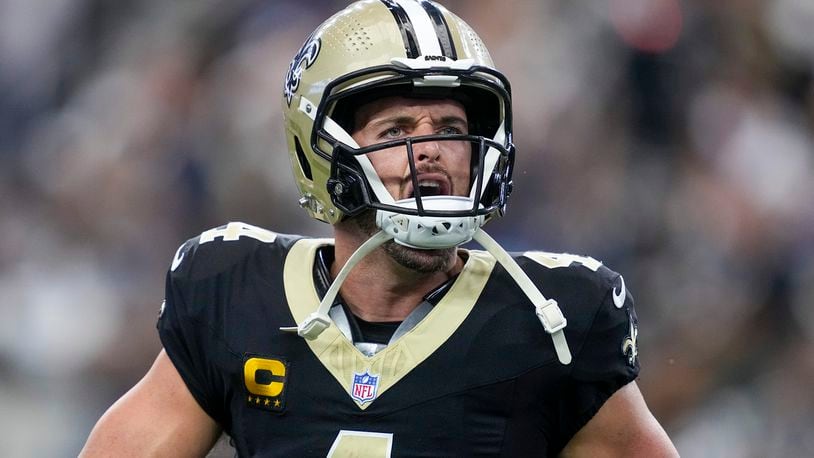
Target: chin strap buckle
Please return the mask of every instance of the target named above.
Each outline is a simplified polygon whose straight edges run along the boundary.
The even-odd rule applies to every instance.
[[[567,326],[567,321],[559,307],[556,301],[552,299],[547,299],[549,300],[535,306],[536,314],[547,332],[553,334],[563,329]]]
[[[307,339],[312,340],[316,338],[326,329],[331,325],[331,320],[327,315],[323,315],[317,312],[314,312],[307,317],[298,327],[297,331],[298,335]]]
[[[545,302],[535,305],[535,311],[546,332],[550,334],[559,359],[562,364],[570,364],[572,357],[564,335],[564,329],[567,325],[567,321],[558,305],[556,301],[548,298]]]
[[[314,340],[325,330],[331,325],[331,319],[326,315],[324,315],[314,312],[304,319],[302,323],[298,326],[280,327],[281,331],[289,333],[295,333],[308,340]]]
[[[298,326],[282,327],[279,329],[284,332],[295,333],[308,340],[314,340],[325,330],[331,325],[331,319],[326,315],[324,315],[314,312],[304,319],[302,323]]]

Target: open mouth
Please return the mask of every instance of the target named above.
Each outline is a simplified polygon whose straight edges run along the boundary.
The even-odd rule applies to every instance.
[[[444,195],[451,195],[451,187],[448,180],[441,174],[427,174],[419,176],[418,183],[418,190],[420,193],[421,197],[426,197]],[[414,198],[416,194],[410,181],[407,187],[407,198]]]

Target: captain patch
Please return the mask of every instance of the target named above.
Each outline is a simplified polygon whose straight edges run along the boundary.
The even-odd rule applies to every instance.
[[[256,408],[277,412],[281,412],[285,406],[285,394],[289,369],[288,364],[284,359],[256,357],[247,355],[244,361],[243,370],[244,385],[246,390],[246,399],[247,405]]]

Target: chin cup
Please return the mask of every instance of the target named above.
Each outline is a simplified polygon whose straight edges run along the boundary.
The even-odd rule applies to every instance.
[[[394,238],[396,242],[407,247],[419,249],[441,249],[459,246],[471,240],[474,234],[485,222],[485,215],[471,216],[424,216],[412,215],[383,210],[378,210],[376,214],[376,225]],[[437,211],[462,212],[472,210],[472,201],[466,197],[448,196],[432,196],[422,198],[422,208]],[[416,198],[397,200],[396,205],[412,210],[417,207]]]

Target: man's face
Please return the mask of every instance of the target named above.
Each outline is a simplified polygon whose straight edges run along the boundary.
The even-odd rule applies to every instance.
[[[362,106],[356,113],[353,137],[361,147],[409,137],[437,134],[468,134],[467,116],[463,106],[456,101],[445,99],[412,99],[401,97],[387,97]],[[469,191],[471,148],[469,141],[432,141],[412,144],[418,181],[423,197],[435,195],[448,195],[467,196]],[[414,193],[406,146],[399,146],[370,153],[368,157],[385,187],[395,200],[413,197]]]
[[[387,97],[364,105],[357,110],[352,138],[362,147],[404,138],[436,134],[468,134],[468,123],[466,113],[462,104],[449,99],[412,99],[401,97]],[[463,141],[434,141],[413,144],[413,151],[418,180],[422,196],[443,195],[467,196],[469,192],[471,149],[471,143]],[[400,146],[369,153],[368,157],[385,187],[395,201],[415,196],[414,192],[406,146]],[[382,247],[398,264],[413,270],[426,273],[447,271],[454,265],[456,258],[456,249],[430,250],[416,250],[399,245],[391,241]],[[370,236],[379,230],[375,225],[375,211],[361,214],[356,220],[360,228]]]

